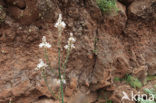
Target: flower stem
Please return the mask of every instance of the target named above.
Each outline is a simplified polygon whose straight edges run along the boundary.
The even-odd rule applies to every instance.
[[[46,60],[47,65],[50,67],[51,72],[54,72],[53,69],[50,64],[48,55],[47,50],[45,47],[44,52],[44,56]]]
[[[46,74],[44,69],[42,69],[42,75],[45,83],[48,89],[52,96],[54,96],[55,99],[58,99],[57,95],[56,97],[55,95],[50,87],[49,87]]]
[[[63,73],[64,80],[66,76],[65,75],[66,75],[65,71],[66,69],[66,65],[68,61],[70,54],[71,49],[67,50],[67,55],[63,65],[62,64],[64,74]]]
[[[61,59],[61,52],[60,54],[61,50],[60,39],[59,37],[58,44],[58,58],[59,56],[58,62],[59,68],[58,69],[60,82],[60,87],[62,99],[62,103],[64,103],[64,97],[63,88],[63,84],[61,74],[61,62],[60,57]]]

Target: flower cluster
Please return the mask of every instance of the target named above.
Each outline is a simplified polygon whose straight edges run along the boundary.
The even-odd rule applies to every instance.
[[[46,37],[44,35],[42,38],[42,43],[39,44],[39,47],[42,48],[42,47],[47,48],[51,48],[51,45],[50,44],[46,42]]]
[[[39,44],[39,47],[42,48],[51,48],[51,44],[47,43],[46,38],[44,35],[42,38],[42,43]],[[39,59],[39,64],[37,64],[37,68],[36,66],[35,70],[40,70],[42,68],[44,69],[49,66],[45,63],[44,62],[42,59]]]
[[[34,69],[36,70],[40,70],[41,68],[45,69],[48,65],[45,63],[44,62],[42,59],[39,59],[39,65],[38,63],[37,68]]]
[[[75,48],[74,42],[75,44],[76,40],[73,36],[73,33],[70,33],[70,37],[68,39],[68,44],[63,47],[68,50]]]
[[[60,85],[61,81],[60,79],[55,79],[52,81],[58,85]],[[62,79],[62,83],[65,84],[66,84],[66,80],[64,79]]]
[[[65,27],[66,25],[64,21],[62,21],[62,14],[59,14],[59,17],[55,25],[53,26],[57,28],[58,28],[59,31],[62,31]]]

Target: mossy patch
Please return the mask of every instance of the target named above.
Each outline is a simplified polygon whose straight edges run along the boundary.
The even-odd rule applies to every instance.
[[[108,13],[113,11],[117,11],[116,0],[96,0],[97,5],[98,5],[101,10],[102,11]]]
[[[138,80],[138,78],[136,78],[130,75],[129,74],[126,78],[127,83],[131,85],[131,87],[136,88],[141,88],[142,86],[142,85],[141,81]]]

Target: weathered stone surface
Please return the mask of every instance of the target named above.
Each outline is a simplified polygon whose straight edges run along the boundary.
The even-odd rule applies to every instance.
[[[129,86],[130,85],[120,85],[116,87],[111,97],[109,98],[112,100],[114,101],[112,102],[119,103],[123,102],[130,103],[134,103],[136,102],[132,100],[132,93],[137,94],[137,91]],[[122,101],[122,97],[124,96],[123,92],[127,94],[130,100],[124,99]]]
[[[25,9],[26,7],[26,5],[25,0],[4,0],[8,3],[7,4],[16,6],[20,8],[21,9]]]
[[[92,76],[92,81],[93,87],[92,89],[94,90],[105,87],[111,85],[112,81],[112,74],[115,77],[121,77],[121,78],[127,74],[129,70],[129,66],[126,55],[124,55],[124,47],[119,43],[117,38],[113,38],[110,36],[106,34],[100,34],[99,36],[99,40],[97,44],[97,58],[96,62]]]
[[[24,24],[28,25],[38,20],[39,19],[48,19],[53,20],[57,18],[57,13],[58,15],[59,10],[56,6],[56,5],[55,1],[48,0],[44,1],[46,0],[21,0],[23,1],[19,0],[15,0],[17,1],[11,0],[7,0],[7,4],[10,5],[8,9],[9,14],[19,22],[22,24]],[[49,18],[52,16],[53,16],[53,18]],[[25,9],[22,9],[23,8]]]
[[[155,0],[134,0],[136,1],[130,0],[126,1],[129,6],[127,15],[126,9],[127,7],[117,1],[118,11],[109,14],[102,13],[96,4],[95,0],[23,0],[24,2],[17,0],[13,1],[18,1],[15,6],[12,0],[7,0],[7,2],[1,3],[4,7],[3,11],[6,15],[4,23],[0,24],[0,103],[8,103],[10,99],[15,103],[58,103],[58,100],[52,100],[53,96],[49,92],[39,71],[35,71],[36,66],[39,58],[43,58],[43,50],[38,48],[38,46],[41,41],[42,36],[46,36],[49,43],[52,44],[52,48],[48,49],[50,63],[57,74],[58,66],[57,64],[58,60],[57,53],[58,55],[57,47],[58,33],[54,25],[57,20],[58,14],[62,12],[63,20],[67,25],[62,35],[62,46],[66,44],[70,32],[72,32],[76,38],[75,49],[71,52],[65,73],[66,71],[66,83],[64,86],[65,98],[65,102],[69,103],[84,102],[92,103],[95,102],[99,95],[99,91],[103,89],[109,92],[113,101],[117,103],[121,102],[122,90],[128,92],[134,89],[124,83],[115,84],[113,81],[114,77],[122,78],[129,73],[139,78],[139,80],[144,81],[146,75],[156,75],[156,52],[155,44],[156,42]],[[47,73],[49,85],[54,91],[58,95],[59,86],[53,80],[57,78],[58,80],[58,75],[51,72],[49,68],[47,68]],[[63,55],[67,52],[62,48],[62,56],[61,60],[64,60],[65,56]],[[25,4],[27,8],[23,8]],[[104,97],[102,100],[106,101]]]
[[[148,68],[147,66],[141,66],[137,68],[134,68],[133,72],[133,76],[137,78],[143,83],[144,83],[146,78],[148,74],[147,72]]]
[[[33,85],[31,85],[29,80],[27,81],[23,81],[25,82],[21,83],[18,85],[14,87],[13,86],[12,93],[14,96],[19,96],[25,93],[26,93],[26,91]]]
[[[156,0],[137,0],[131,4],[128,9],[128,11],[130,15],[139,17],[145,19],[150,19],[148,20],[152,19],[156,19]]]

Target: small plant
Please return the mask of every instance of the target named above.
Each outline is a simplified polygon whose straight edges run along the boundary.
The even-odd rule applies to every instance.
[[[96,0],[97,5],[98,5],[101,10],[101,11],[106,12],[108,12],[117,11],[116,2],[116,0]]]
[[[98,38],[96,34],[94,36],[94,47],[93,52],[96,56],[97,54],[97,46]]]
[[[145,88],[144,91],[146,93],[149,95],[155,96],[154,97],[155,100],[156,98],[156,93],[155,89],[151,89]],[[141,99],[139,103],[156,103],[154,100],[151,100]]]
[[[0,5],[0,25],[3,21],[4,22],[6,15],[4,11],[3,12],[3,7],[4,6]]]
[[[60,85],[59,97],[55,95],[53,91],[49,86],[48,84],[49,84],[47,80],[47,75],[46,75],[48,71],[47,72],[47,68],[50,68],[53,72],[53,69],[50,64],[49,58],[47,50],[49,48],[51,48],[51,44],[50,44],[46,41],[46,37],[44,36],[43,35],[42,41],[43,42],[39,44],[39,47],[44,49],[44,57],[46,61],[45,63],[44,60],[40,59],[39,58],[39,63],[35,69],[36,70],[40,70],[45,83],[49,91],[54,98],[55,96],[55,99],[59,99],[62,103],[64,103],[64,96],[63,85],[66,84],[65,75],[65,71],[66,67],[70,54],[71,50],[75,48],[74,44],[76,41],[76,39],[74,38],[72,33],[70,33],[70,36],[68,40],[68,44],[64,46],[65,49],[67,54],[64,62],[62,61],[61,60],[61,39],[62,33],[66,25],[62,20],[62,16],[60,13],[59,16],[57,23],[55,25],[56,29],[57,27],[58,33],[57,47],[58,49],[58,75],[59,79],[54,79],[56,83]]]
[[[126,78],[127,83],[128,83],[134,88],[141,88],[142,86],[141,80],[140,82],[137,78],[136,78],[130,75],[127,75]]]
[[[144,92],[148,94],[152,94],[156,100],[156,90],[152,88],[152,89],[145,88],[144,91]]]
[[[120,82],[122,80],[118,77],[115,77],[114,80],[114,82]]]
[[[113,103],[113,101],[112,100],[108,100],[104,103]]]

